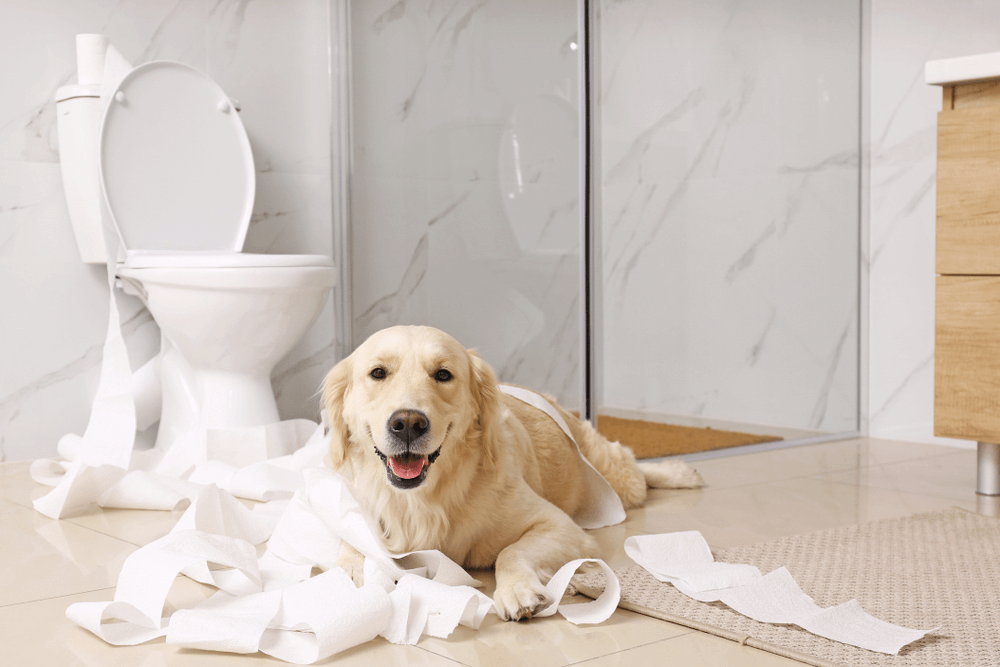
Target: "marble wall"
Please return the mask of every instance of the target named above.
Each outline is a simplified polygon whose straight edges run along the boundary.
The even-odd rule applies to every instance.
[[[604,315],[604,406],[829,432],[858,429],[858,320],[860,7],[857,0],[806,3],[793,0],[762,0],[751,3],[638,0],[601,3],[601,74]]]
[[[870,299],[869,433],[873,436],[915,441],[974,446],[971,442],[933,438],[934,320],[936,168],[936,117],[941,108],[941,89],[924,84],[924,63],[931,60],[1000,51],[1000,1],[988,0],[969,2],[946,2],[942,0],[871,0],[871,54]]]
[[[579,259],[576,92],[576,3],[572,0],[458,0],[444,4],[428,0],[356,0],[351,2],[353,163],[351,187],[353,336],[356,345],[381,327],[398,324],[427,324],[446,330],[467,346],[477,348],[503,379],[552,392],[569,406],[579,405]]]
[[[60,435],[84,430],[97,381],[109,299],[104,268],[80,263],[63,196],[56,134],[54,94],[58,87],[75,81],[75,34],[85,32],[103,32],[133,64],[159,59],[181,60],[206,72],[242,104],[241,117],[249,135],[256,163],[258,190],[246,251],[332,254],[330,159],[330,96],[328,8],[327,0],[77,0],[28,0],[0,4],[0,58],[5,64],[5,92],[0,98],[0,458],[13,460],[52,455]],[[273,381],[283,417],[318,417],[317,386],[334,357],[332,306],[328,306],[304,340],[276,369]],[[157,326],[138,301],[126,298],[122,320],[134,367],[141,364],[159,349]]]

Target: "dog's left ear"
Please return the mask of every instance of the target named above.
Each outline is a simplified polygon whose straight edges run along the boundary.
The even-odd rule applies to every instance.
[[[327,375],[323,383],[322,398],[330,425],[330,451],[333,470],[338,470],[346,460],[349,443],[350,433],[345,420],[343,410],[344,400],[350,388],[352,371],[351,357],[347,357],[338,363]]]
[[[475,351],[470,349],[468,352],[472,371],[471,386],[473,401],[476,411],[476,425],[481,433],[483,446],[490,462],[496,463],[498,455],[498,427],[501,415],[501,400],[497,376],[488,363],[479,356]]]

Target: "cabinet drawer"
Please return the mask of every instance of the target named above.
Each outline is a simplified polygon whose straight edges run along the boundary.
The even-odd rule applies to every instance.
[[[1000,277],[938,276],[936,289],[935,394],[934,434],[939,436],[1000,442]]]
[[[937,274],[949,275],[1000,274],[1000,106],[946,110],[938,115],[937,228]]]

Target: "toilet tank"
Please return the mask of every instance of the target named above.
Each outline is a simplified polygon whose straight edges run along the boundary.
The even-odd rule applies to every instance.
[[[57,132],[63,184],[71,222],[82,261],[86,263],[103,264],[107,262],[103,236],[101,209],[101,191],[98,168],[98,145],[102,109],[99,85],[72,85],[59,88],[56,95]]]

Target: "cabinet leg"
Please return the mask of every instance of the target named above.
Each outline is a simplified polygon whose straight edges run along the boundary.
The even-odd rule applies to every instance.
[[[977,471],[977,493],[981,495],[994,496],[1000,495],[1000,444],[983,442],[978,442]]]

